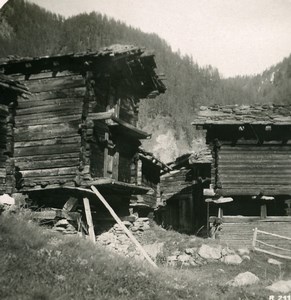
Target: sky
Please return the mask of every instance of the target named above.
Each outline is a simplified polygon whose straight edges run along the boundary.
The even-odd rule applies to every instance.
[[[154,32],[167,41],[174,51],[180,50],[181,54],[191,55],[200,66],[211,65],[218,68],[219,72],[225,77],[231,77],[237,75],[250,75],[260,73],[291,54],[291,0],[29,0],[49,10],[63,15],[67,17],[83,12],[96,11],[122,21],[129,25],[139,28],[145,32]],[[6,2],[5,0],[0,0],[0,5]]]

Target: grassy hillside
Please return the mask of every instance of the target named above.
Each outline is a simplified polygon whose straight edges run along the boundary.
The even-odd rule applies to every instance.
[[[288,278],[291,274],[291,268],[286,265],[279,270],[277,266],[269,265],[264,255],[251,254],[251,261],[245,261],[239,266],[231,266],[216,262],[186,270],[182,268],[176,269],[160,265],[158,269],[152,269],[145,263],[127,259],[95,245],[90,242],[78,237],[63,236],[43,228],[29,221],[29,214],[21,215],[0,215],[0,230],[1,234],[0,251],[0,299],[38,299],[52,300],[62,299],[168,299],[268,299],[269,292],[263,287],[280,278]],[[150,240],[164,242],[170,254],[174,249],[181,249],[187,245],[195,243],[185,236],[174,232],[160,232],[157,228],[149,231],[144,238]],[[249,271],[254,273],[261,279],[260,283],[251,287],[236,288],[227,286],[226,283],[239,273]],[[201,244],[201,239],[197,242]]]

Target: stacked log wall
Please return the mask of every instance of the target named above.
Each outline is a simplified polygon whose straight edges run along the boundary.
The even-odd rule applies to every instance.
[[[49,184],[56,184],[74,181],[80,167],[80,155],[81,141],[80,126],[82,119],[83,106],[86,95],[86,88],[83,76],[74,74],[69,72],[59,73],[56,75],[49,72],[44,72],[24,78],[20,75],[17,79],[22,81],[32,94],[27,96],[18,98],[18,104],[15,114],[14,142],[14,152],[16,172],[18,173],[18,184],[21,184],[22,188],[40,185],[43,187]]]
[[[171,172],[161,177],[161,198],[165,205],[165,210],[163,218],[164,218],[163,222],[166,227],[175,229],[180,232],[193,233],[195,228],[194,215],[194,210],[192,180],[192,170],[188,168],[184,167],[179,170]]]
[[[257,195],[260,191],[267,195],[286,195],[291,194],[291,145],[252,145],[238,145],[234,146],[228,145],[223,145],[218,149],[217,166],[217,178],[216,185],[222,187],[224,195]]]
[[[6,191],[7,175],[6,168],[8,167],[7,162],[8,158],[7,151],[6,146],[7,148],[7,125],[8,109],[6,106],[2,105],[0,107],[0,194],[4,194]]]

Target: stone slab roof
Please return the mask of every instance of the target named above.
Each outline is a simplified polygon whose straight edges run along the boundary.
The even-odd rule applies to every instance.
[[[222,106],[216,105],[208,107],[204,106],[200,107],[199,112],[194,116],[195,120],[191,125],[209,125],[213,124],[220,125],[251,124],[258,125],[291,125],[291,104],[285,105],[266,104],[264,105],[228,105]]]

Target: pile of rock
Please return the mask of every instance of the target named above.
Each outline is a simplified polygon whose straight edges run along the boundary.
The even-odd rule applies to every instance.
[[[134,244],[133,244],[119,224],[115,224],[109,231],[103,233],[97,237],[96,241],[102,245],[112,250],[121,254],[129,257],[133,257],[137,259],[143,259],[143,258],[138,251],[136,251]],[[130,221],[123,221],[123,224],[132,232],[136,235],[140,235],[144,231],[150,229],[149,218],[134,218]]]
[[[140,218],[136,218],[136,220],[132,222],[132,226],[129,226],[129,229],[133,232],[137,233],[141,233],[146,230],[150,229],[150,227],[149,218],[145,217],[141,218],[140,216]]]
[[[238,249],[236,253],[234,250],[227,247],[223,248],[223,247],[219,245],[214,247],[204,244],[199,247],[185,249],[184,253],[180,251],[175,251],[172,255],[167,257],[167,264],[174,267],[181,266],[197,266],[205,264],[209,262],[219,261],[227,264],[236,265],[240,264],[244,260],[248,260],[251,258],[247,255],[249,254],[249,250],[245,248],[243,249]]]
[[[60,232],[64,234],[77,234],[77,231],[75,227],[71,224],[69,222],[67,219],[61,219],[55,223],[52,229],[55,231]]]

